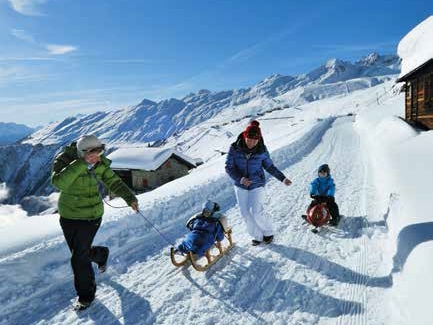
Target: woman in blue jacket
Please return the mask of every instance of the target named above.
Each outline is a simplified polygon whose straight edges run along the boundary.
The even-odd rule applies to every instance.
[[[265,170],[286,185],[290,185],[291,181],[285,177],[283,173],[275,167],[270,157],[267,149],[264,143],[258,121],[253,120],[248,126],[245,131],[240,134],[235,142],[231,146],[226,159],[225,169],[228,175],[233,179],[237,201],[240,209],[240,213],[246,224],[248,232],[252,238],[252,245],[259,245],[262,241],[268,244],[273,241],[273,229],[271,220],[266,214],[263,205],[264,200]]]
[[[335,201],[335,184],[333,179],[330,174],[330,169],[328,164],[324,164],[319,167],[318,172],[318,177],[313,180],[310,184],[310,197],[314,199],[310,204],[309,208],[311,208],[315,205],[322,203],[325,203],[329,210],[332,218],[329,223],[334,226],[338,225],[340,218],[339,210],[338,206]]]
[[[204,256],[206,251],[216,242],[223,241],[225,228],[227,225],[224,216],[218,212],[220,209],[218,203],[208,200],[203,206],[203,209],[201,213],[189,219],[186,225],[191,231],[187,235],[175,251],[176,254],[184,254],[191,252],[201,257]]]

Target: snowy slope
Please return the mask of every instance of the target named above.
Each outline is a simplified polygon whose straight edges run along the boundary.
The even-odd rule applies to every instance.
[[[386,324],[391,311],[383,301],[394,287],[390,272],[393,267],[392,250],[396,237],[389,237],[388,226],[390,198],[377,187],[378,168],[366,142],[371,135],[370,130],[364,131],[358,119],[387,106],[392,114],[403,112],[403,96],[391,92],[392,83],[388,83],[386,92],[377,106],[377,89],[364,90],[344,97],[320,101],[302,106],[295,119],[278,119],[262,120],[263,134],[275,163],[294,183],[288,188],[271,178],[266,187],[267,212],[274,222],[276,242],[268,246],[252,247],[237,208],[231,183],[224,171],[224,156],[216,157],[187,176],[167,184],[154,191],[139,196],[141,211],[145,217],[135,214],[128,208],[117,209],[107,206],[103,225],[94,242],[108,244],[112,250],[108,274],[97,276],[98,288],[96,303],[87,311],[77,315],[70,308],[74,295],[67,249],[60,232],[56,215],[33,217],[33,225],[39,224],[42,229],[26,233],[19,230],[28,227],[21,222],[0,229],[0,275],[3,280],[0,285],[0,324],[304,324]],[[184,222],[209,197],[219,201],[233,228],[236,247],[216,265],[203,274],[186,267],[177,269],[170,263],[168,252],[171,243],[181,240],[186,231]],[[339,228],[314,235],[302,223],[300,217],[308,203],[308,184],[323,161],[329,163],[337,185],[337,200],[344,218]],[[218,137],[219,148],[226,148],[247,123],[236,122],[215,130],[232,136]],[[208,134],[198,141],[191,143],[191,149],[211,155],[214,136]],[[293,107],[272,113],[282,116],[293,113]],[[169,243],[150,226],[149,221],[162,232]],[[114,200],[110,204],[120,207],[125,206],[121,200]],[[347,116],[348,112],[359,112],[360,116]],[[13,242],[7,239],[9,233],[15,233]]]

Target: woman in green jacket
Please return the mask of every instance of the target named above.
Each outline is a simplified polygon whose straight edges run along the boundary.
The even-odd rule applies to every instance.
[[[138,212],[137,198],[122,180],[113,171],[110,167],[111,161],[103,156],[105,146],[95,135],[84,135],[68,146],[55,159],[52,166],[51,181],[54,186],[60,190],[58,209],[60,216],[60,224],[67,243],[72,254],[71,263],[74,275],[74,283],[78,298],[75,309],[79,310],[86,309],[94,299],[96,290],[95,277],[91,262],[95,262],[100,272],[105,272],[109,251],[108,247],[91,245],[101,223],[103,212],[103,186],[107,187],[110,191],[123,198],[134,211]]]

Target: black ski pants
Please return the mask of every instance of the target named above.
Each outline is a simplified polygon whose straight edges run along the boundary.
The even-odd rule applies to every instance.
[[[335,201],[334,197],[326,196],[315,196],[314,195],[313,200],[310,204],[309,208],[311,208],[316,205],[322,203],[326,203],[327,208],[328,208],[332,218],[338,222],[338,221],[340,217],[338,204]]]
[[[65,239],[72,254],[71,259],[71,264],[74,276],[74,285],[80,301],[86,301],[90,302],[94,300],[96,291],[95,274],[91,262],[99,264],[105,264],[108,257],[108,248],[103,246],[92,246],[93,240],[100,226],[102,218],[91,220],[76,220],[60,217],[60,223]]]

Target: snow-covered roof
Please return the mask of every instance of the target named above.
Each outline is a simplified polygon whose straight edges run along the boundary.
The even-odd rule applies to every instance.
[[[120,148],[113,152],[106,157],[112,161],[111,168],[134,169],[152,171],[157,169],[172,156],[180,160],[192,168],[196,166],[195,160],[171,148],[159,148],[141,147],[133,148],[128,147],[124,148]]]
[[[433,15],[430,16],[415,27],[406,35],[402,38],[398,46],[397,53],[402,60],[401,67],[401,72],[399,78],[402,78],[431,59],[433,59]]]

